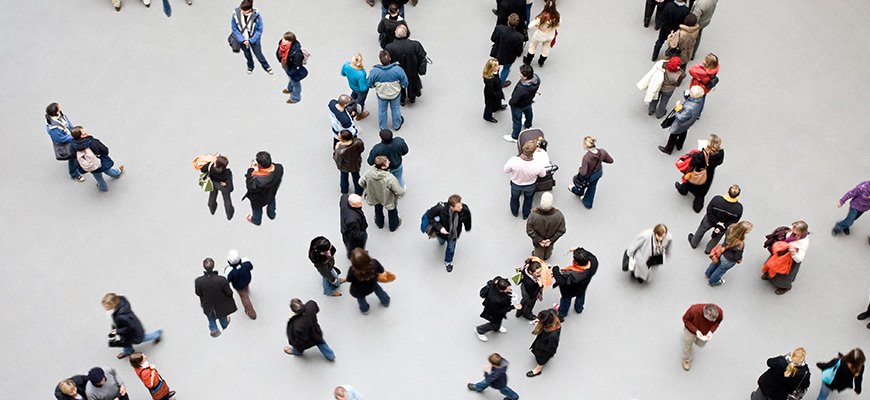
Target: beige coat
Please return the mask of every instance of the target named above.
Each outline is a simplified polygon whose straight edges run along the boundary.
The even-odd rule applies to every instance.
[[[379,203],[388,210],[394,210],[397,206],[398,198],[404,194],[404,190],[398,182],[397,178],[388,171],[372,167],[367,170],[364,175],[360,178],[359,183],[364,189],[363,197],[369,205],[373,206]]]
[[[688,63],[693,52],[700,28],[696,25],[691,27],[681,24],[680,25],[680,30],[669,36],[668,41],[668,47],[671,48],[679,47],[681,50],[680,58],[682,66]]]

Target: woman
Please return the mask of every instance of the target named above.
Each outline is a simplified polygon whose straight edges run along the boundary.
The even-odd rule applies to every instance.
[[[648,111],[648,115],[656,114],[657,119],[662,118],[668,111],[667,105],[673,93],[682,82],[686,74],[680,67],[680,58],[672,56],[671,60],[658,62],[664,66],[663,81],[657,97],[649,102]]]
[[[697,16],[691,13],[684,18],[684,23],[679,25],[679,30],[671,33],[668,37],[667,42],[669,48],[665,55],[676,56],[680,58],[680,66],[683,70],[693,53],[696,41],[700,28],[697,24]],[[676,50],[681,50],[676,54],[672,53]]]
[[[320,274],[322,278],[323,293],[328,296],[333,296],[337,297],[343,295],[336,290],[344,280],[339,278],[339,271],[335,266],[334,256],[336,252],[336,248],[331,243],[328,239],[322,236],[318,236],[311,241],[308,254],[309,260],[313,263],[315,268]]]
[[[75,153],[72,149],[73,138],[70,133],[73,127],[74,127],[66,115],[62,113],[57,103],[51,103],[46,108],[46,130],[52,140],[56,158],[58,160],[66,160],[68,163],[68,171],[70,178],[78,182],[85,182],[84,176],[78,171]]]
[[[698,118],[700,118],[705,102],[706,96],[713,88],[718,81],[717,75],[719,71],[719,65],[718,58],[714,53],[709,53],[705,58],[704,64],[697,64],[689,69],[689,73],[692,77],[691,86],[700,85],[704,90],[704,95],[701,99],[700,103],[700,107],[698,111]],[[716,78],[712,85],[710,81],[714,79]]]
[[[694,154],[690,162],[690,171],[700,171],[706,169],[706,179],[704,183],[697,185],[687,182],[676,182],[675,186],[677,190],[681,195],[685,195],[691,192],[694,196],[693,209],[697,214],[703,210],[705,202],[705,197],[709,190],[714,176],[716,168],[724,162],[724,153],[721,140],[717,135],[711,134],[708,139],[708,144],[702,151]]]
[[[537,28],[529,42],[528,53],[523,59],[524,64],[529,65],[534,58],[538,44],[542,45],[541,54],[538,60],[538,65],[542,67],[549,55],[552,43],[556,36],[556,30],[560,25],[560,14],[556,9],[555,0],[547,0],[542,11],[528,26],[528,28]]]
[[[768,280],[776,287],[775,294],[781,295],[790,290],[802,263],[809,245],[808,236],[808,224],[804,221],[800,220],[793,223],[790,230],[785,233],[785,237],[783,241],[788,247],[784,246],[790,255],[791,265],[787,270],[778,272],[773,270],[763,269],[762,280]],[[771,251],[777,247],[776,243],[771,247]],[[776,257],[775,253],[771,258]]]
[[[341,75],[346,77],[351,91],[351,98],[354,99],[359,106],[360,113],[356,116],[356,120],[361,120],[368,116],[370,113],[364,110],[366,100],[369,89],[366,73],[363,64],[363,56],[359,53],[354,53],[351,60],[343,65],[341,71]]]
[[[214,163],[208,163],[201,168],[200,172],[207,173],[212,182],[214,189],[209,192],[208,205],[211,214],[214,215],[217,207],[217,195],[219,191],[222,195],[227,219],[231,220],[234,214],[234,209],[231,198],[231,193],[233,190],[232,172],[228,167],[228,159],[222,155],[218,154]]]
[[[293,32],[286,32],[278,44],[276,55],[287,75],[289,79],[288,85],[282,92],[285,94],[290,94],[290,98],[286,102],[289,104],[294,104],[300,102],[302,89],[301,82],[308,74],[308,70],[303,66],[304,56],[301,46]]]
[[[112,329],[109,335],[111,339],[110,346],[115,347],[123,347],[122,352],[117,355],[117,359],[123,359],[134,352],[133,344],[139,344],[148,341],[155,340],[155,344],[159,343],[163,330],[159,330],[146,333],[140,322],[136,316],[132,311],[130,304],[124,296],[120,296],[113,293],[107,293],[102,299],[101,303],[112,321]]]
[[[561,328],[561,322],[556,316],[556,311],[552,309],[548,310],[543,310],[538,313],[537,323],[532,333],[537,336],[530,347],[531,351],[535,357],[536,365],[534,369],[526,373],[526,377],[534,377],[540,375],[544,366],[556,353],[559,343]]]
[[[722,277],[729,269],[742,262],[745,236],[753,229],[753,224],[747,221],[740,221],[729,228],[725,242],[722,246],[723,250],[718,256],[718,260],[713,260],[716,248],[710,256],[712,261],[706,271],[705,276],[708,280],[708,285],[713,286],[719,286],[724,285],[725,281]]]
[[[845,355],[840,354],[829,362],[815,364],[822,370],[822,383],[819,395],[817,400],[825,400],[833,389],[840,392],[847,388],[853,388],[853,382],[856,395],[860,395],[862,388],[862,384],[864,368],[865,356],[863,352],[860,348],[854,348]]]
[[[521,273],[520,287],[522,296],[521,305],[522,307],[516,311],[516,317],[522,316],[529,320],[536,320],[532,310],[535,304],[538,300],[542,300],[543,285],[542,276],[543,269],[548,265],[542,259],[533,256],[526,259],[525,264],[522,268]]]
[[[607,151],[596,147],[596,139],[590,136],[584,137],[583,146],[587,153],[583,156],[581,165],[578,171],[578,175],[574,177],[574,184],[569,186],[569,191],[580,197],[584,206],[588,209],[592,208],[598,180],[602,177],[603,172],[602,163],[613,163],[613,160]]]
[[[624,254],[623,261],[623,271],[630,271],[632,277],[636,278],[638,283],[643,283],[647,281],[651,278],[651,266],[662,265],[667,261],[666,256],[669,252],[672,239],[672,235],[668,232],[668,228],[663,224],[658,224],[652,229],[646,230],[640,233],[632,242]]]
[[[752,393],[751,400],[787,400],[789,395],[799,388],[805,392],[810,384],[810,372],[808,367],[805,363],[805,350],[799,347],[787,355],[769,358],[767,361],[768,370],[758,378],[758,389]]]
[[[669,135],[668,140],[665,146],[658,146],[659,150],[668,155],[672,153],[675,147],[678,151],[682,149],[687,136],[687,132],[697,120],[700,114],[700,105],[704,96],[704,89],[700,86],[691,86],[688,92],[688,96],[684,102],[676,101],[673,114],[674,118],[673,122],[669,128]]]
[[[504,99],[503,86],[498,74],[499,65],[498,60],[494,58],[490,58],[486,63],[483,71],[485,108],[484,110],[483,119],[494,124],[498,122],[492,115],[492,113],[507,108],[507,105],[501,103]]]
[[[155,366],[147,361],[147,356],[140,352],[135,352],[130,357],[130,362],[136,374],[141,380],[151,395],[153,400],[167,400],[175,395],[175,391],[171,391],[167,384],[157,371]]]
[[[364,315],[368,314],[370,306],[366,300],[366,296],[374,292],[384,307],[389,307],[390,301],[390,297],[380,286],[377,279],[378,274],[384,273],[385,271],[382,265],[375,259],[370,258],[368,252],[360,248],[356,248],[351,251],[351,255],[350,259],[351,263],[347,276],[346,281],[351,283],[350,290],[350,295],[357,299],[360,310]]]

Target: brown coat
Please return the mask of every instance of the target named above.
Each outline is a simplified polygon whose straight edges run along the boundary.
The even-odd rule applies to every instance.
[[[700,28],[696,25],[691,27],[681,24],[680,25],[680,30],[672,34],[668,39],[668,48],[680,47],[681,51],[680,57],[681,65],[687,64],[693,52]]]
[[[362,159],[361,155],[365,149],[363,141],[361,139],[354,137],[349,145],[346,145],[339,142],[336,146],[333,156],[333,158],[338,169],[342,172],[359,172],[361,167]]]
[[[566,225],[564,216],[558,209],[553,208],[547,212],[539,208],[535,208],[528,217],[526,230],[528,236],[532,239],[534,246],[543,240],[548,239],[554,243],[566,232]]]
[[[686,72],[681,69],[679,69],[675,72],[670,71],[665,68],[664,75],[664,80],[660,91],[666,93],[673,92],[681,83],[686,76]]]

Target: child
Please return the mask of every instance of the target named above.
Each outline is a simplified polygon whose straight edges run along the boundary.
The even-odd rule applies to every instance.
[[[507,386],[507,379],[506,370],[509,364],[507,360],[502,358],[498,353],[494,353],[488,358],[489,364],[484,369],[484,380],[477,383],[468,383],[467,386],[469,390],[480,392],[489,387],[499,390],[502,395],[506,396],[506,399],[514,400],[519,399],[519,395]]]
[[[174,396],[175,392],[170,390],[166,383],[156,370],[155,366],[147,362],[147,357],[141,352],[136,352],[130,355],[130,362],[137,375],[151,394],[153,400],[167,400]]]

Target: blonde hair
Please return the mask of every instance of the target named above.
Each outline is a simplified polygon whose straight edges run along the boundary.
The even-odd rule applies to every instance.
[[[108,293],[103,296],[102,300],[102,304],[110,307],[110,309],[115,309],[119,303],[119,299],[117,295],[114,293]]]
[[[808,234],[808,226],[806,222],[802,220],[798,220],[798,221],[793,222],[792,226],[802,234]]]
[[[71,396],[76,388],[74,381],[71,379],[68,379],[64,380],[59,383],[59,387],[61,391],[63,394]]]
[[[725,243],[727,247],[731,247],[745,240],[746,235],[752,230],[753,224],[747,221],[741,221],[729,227],[729,233],[726,239]]]
[[[722,147],[722,143],[720,137],[714,133],[709,136],[707,147],[711,154],[716,154],[721,151]]]
[[[494,76],[497,72],[499,67],[498,60],[494,58],[490,58],[486,63],[482,74],[484,79],[490,78]]]
[[[705,69],[713,69],[717,67],[718,67],[718,58],[715,54],[711,53],[709,53],[705,58]]]
[[[363,56],[358,51],[356,54],[355,52],[351,59],[351,64],[356,67],[363,68]]]
[[[797,370],[797,364],[801,364],[804,362],[806,354],[805,349],[800,347],[792,351],[790,358],[790,362],[786,368],[783,376],[789,378],[794,376]]]
[[[596,139],[590,136],[586,136],[583,140],[584,146],[591,149],[596,147]]]

